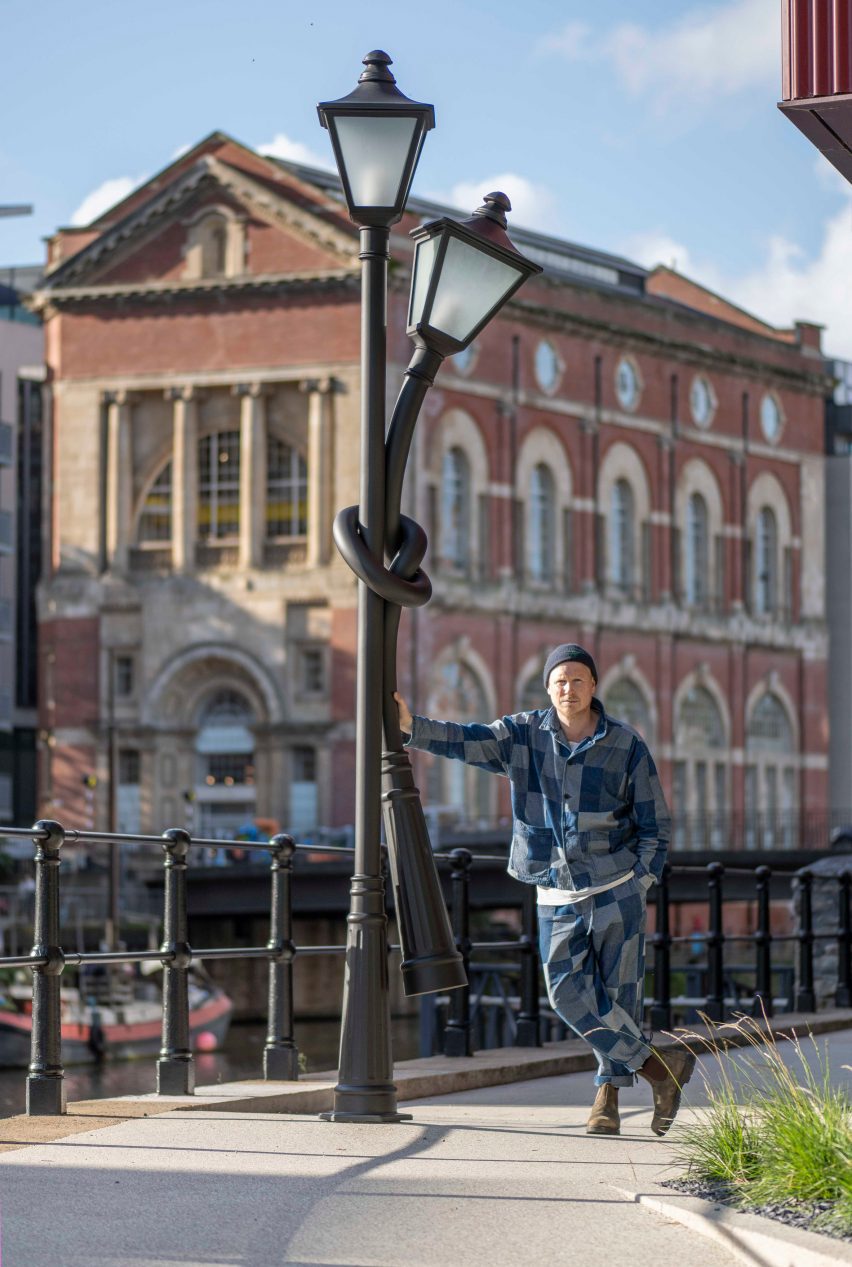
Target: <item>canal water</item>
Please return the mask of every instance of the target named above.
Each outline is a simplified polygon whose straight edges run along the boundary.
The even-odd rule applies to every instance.
[[[100,1066],[71,1066],[64,1071],[68,1102],[151,1092],[155,1089],[155,1058],[149,1056],[137,1060],[108,1062]],[[224,1046],[215,1053],[195,1053],[196,1085],[207,1085],[241,1079],[262,1077],[265,1026],[241,1024],[231,1027]],[[309,1020],[295,1023],[295,1038],[299,1051],[304,1054],[308,1072],[335,1069],[338,1061],[339,1021]],[[26,1069],[0,1069],[0,1118],[24,1112]],[[398,1060],[410,1059],[418,1055],[418,1021],[415,1016],[393,1021],[394,1058]]]

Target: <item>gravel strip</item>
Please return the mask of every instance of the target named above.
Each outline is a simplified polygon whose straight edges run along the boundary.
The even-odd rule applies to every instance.
[[[750,1213],[758,1214],[801,1229],[815,1232],[843,1241],[852,1242],[852,1230],[842,1230],[832,1223],[832,1215],[836,1202],[796,1203],[769,1203],[759,1206],[743,1202],[738,1193],[725,1183],[680,1178],[661,1182],[662,1186],[671,1190]]]

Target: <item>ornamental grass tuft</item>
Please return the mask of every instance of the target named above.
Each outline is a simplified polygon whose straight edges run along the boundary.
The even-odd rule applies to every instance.
[[[679,1126],[673,1134],[677,1159],[689,1166],[685,1179],[722,1189],[731,1201],[742,1207],[771,1212],[780,1216],[786,1211],[811,1212],[811,1226],[843,1236],[852,1235],[852,1104],[847,1090],[832,1086],[828,1062],[809,1033],[807,1050],[796,1035],[763,1033],[757,1020],[744,1016],[731,1023],[715,1024],[703,1016],[710,1037],[680,1030],[675,1037],[716,1057],[719,1080],[714,1081],[702,1070],[708,1106],[694,1123]],[[744,1039],[750,1051],[735,1063],[724,1057],[732,1041],[740,1047]],[[781,1043],[792,1044],[793,1058],[789,1064],[783,1059]]]

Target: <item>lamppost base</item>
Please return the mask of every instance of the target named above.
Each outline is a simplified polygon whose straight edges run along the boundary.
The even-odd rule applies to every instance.
[[[396,1105],[396,1085],[387,1082],[359,1085],[347,1080],[334,1087],[334,1107],[318,1115],[324,1120],[344,1122],[387,1123],[411,1120],[412,1114],[398,1113]]]
[[[331,1110],[318,1115],[323,1120],[333,1122],[364,1123],[396,1123],[413,1120],[413,1114],[401,1113],[389,1113],[361,1114],[344,1110]]]

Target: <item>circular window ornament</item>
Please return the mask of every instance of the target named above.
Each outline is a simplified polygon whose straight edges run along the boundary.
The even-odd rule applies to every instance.
[[[455,370],[462,375],[468,375],[473,368],[478,356],[478,350],[474,342],[461,351],[454,354],[450,359]]]
[[[760,421],[761,429],[766,440],[775,445],[780,437],[782,426],[782,418],[780,406],[775,396],[769,393],[765,393],[761,401],[760,412]]]
[[[716,405],[715,395],[709,382],[704,376],[696,376],[692,381],[690,392],[690,408],[693,419],[697,427],[704,428],[709,427],[712,421]]]
[[[549,394],[556,390],[563,367],[558,354],[552,344],[548,340],[543,340],[538,343],[535,353],[535,374],[537,382],[543,391]]]
[[[620,405],[627,410],[634,410],[638,404],[640,393],[640,381],[638,369],[632,359],[623,356],[618,364],[616,371],[616,392]]]

